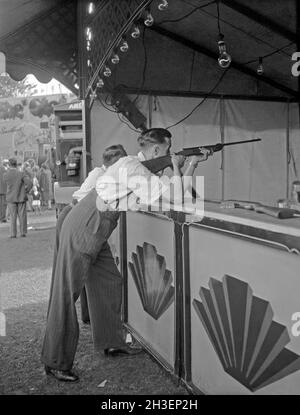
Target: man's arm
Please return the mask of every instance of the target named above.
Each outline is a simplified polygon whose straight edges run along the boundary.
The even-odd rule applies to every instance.
[[[75,200],[79,201],[82,199],[96,186],[96,182],[99,176],[104,173],[104,169],[102,168],[94,168],[89,174],[88,176],[77,191],[74,192],[72,196]]]
[[[132,175],[135,180],[128,180],[128,188],[140,199],[141,203],[149,206],[156,204],[161,196],[166,201],[174,203],[181,203],[182,199],[182,182],[180,168],[181,160],[181,156],[172,155],[173,171],[173,179],[171,184],[160,178],[156,175],[152,173],[144,166],[139,161]]]

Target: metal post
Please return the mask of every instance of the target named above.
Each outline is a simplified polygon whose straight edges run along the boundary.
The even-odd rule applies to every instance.
[[[225,105],[223,97],[221,97],[220,102],[220,129],[221,143],[224,143],[225,141]],[[222,172],[221,193],[221,199],[224,200],[225,196],[225,157],[224,150],[222,150],[221,153],[221,168]]]
[[[286,135],[286,199],[289,199],[289,183],[290,179],[289,175],[290,161],[290,103],[288,100],[287,105],[287,116]]]

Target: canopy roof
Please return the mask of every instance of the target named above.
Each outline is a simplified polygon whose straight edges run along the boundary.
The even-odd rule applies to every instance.
[[[6,55],[6,70],[13,79],[21,80],[29,73],[34,74],[38,80],[45,83],[49,81],[54,77],[74,92],[78,92],[73,85],[78,81],[77,62],[77,54],[76,1],[66,0],[1,0],[0,9],[0,51]]]
[[[53,76],[76,93],[75,85],[78,81],[78,55],[85,64],[89,58],[92,65],[85,71],[87,91],[94,89],[105,64],[102,60],[107,50],[126,28],[124,20],[129,21],[134,10],[149,3],[155,24],[146,28],[139,40],[130,37],[131,25],[126,27],[129,52],[119,54],[121,60],[118,65],[109,64],[113,74],[108,81],[104,78],[106,86],[122,88],[129,92],[153,92],[159,94],[193,95],[212,94],[260,99],[299,99],[299,77],[293,76],[291,70],[293,62],[291,58],[294,51],[300,51],[299,1],[292,0],[219,0],[219,8],[216,1],[202,0],[169,0],[169,7],[164,11],[158,11],[159,0],[150,2],[139,0],[99,0],[95,3],[97,7],[93,16],[85,16],[81,24],[77,23],[77,2],[68,0],[2,0],[0,7],[0,50],[7,56],[7,72],[15,79],[21,79],[28,73],[34,73],[39,80],[45,82]],[[220,28],[232,59],[229,70],[221,69],[217,63],[218,53],[217,41]],[[93,29],[91,52],[87,55],[84,32],[88,24]],[[256,71],[259,57],[263,57],[264,74],[259,76]],[[143,29],[144,13],[140,13],[136,20]],[[81,0],[80,7],[85,9],[89,2]]]

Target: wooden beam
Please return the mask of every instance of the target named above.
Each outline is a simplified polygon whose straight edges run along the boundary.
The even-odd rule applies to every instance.
[[[255,11],[246,5],[242,4],[235,0],[218,0],[222,3],[233,10],[234,10],[250,19],[255,22],[263,26],[293,42],[296,42],[297,38],[296,34],[287,28],[273,21],[267,17]]]
[[[168,90],[164,90],[146,89],[148,88],[141,89],[137,87],[128,87],[123,85],[113,88],[117,92],[121,92],[125,94],[137,95],[158,96],[182,97],[193,98],[203,98],[220,99],[220,98],[236,100],[258,101],[275,102],[298,102],[297,98],[292,98],[281,96],[257,96],[241,94],[237,95],[231,94],[216,94],[218,93],[209,94],[203,91],[191,91]],[[104,88],[103,92],[107,93],[111,93],[111,91]]]
[[[190,40],[183,37],[160,26],[154,24],[153,26],[149,27],[149,29],[161,35],[169,38],[176,42],[181,44],[197,52],[205,55],[213,59],[217,62],[218,54],[215,52]],[[238,71],[267,84],[274,88],[283,92],[293,97],[298,98],[298,92],[264,75],[259,75],[253,70],[242,64],[232,61],[230,67]]]

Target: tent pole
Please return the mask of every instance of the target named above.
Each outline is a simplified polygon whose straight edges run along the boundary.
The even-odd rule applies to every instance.
[[[286,199],[289,199],[289,183],[290,179],[289,177],[290,157],[290,103],[288,100],[287,105],[287,115],[286,134],[286,180]]]
[[[149,93],[148,98],[148,127],[149,129],[152,128],[152,119],[153,103],[153,99],[151,95]]]
[[[296,14],[296,30],[297,48],[298,53],[300,50],[300,5],[298,0],[295,0]],[[300,126],[300,76],[298,76],[298,105],[299,123],[299,128]]]
[[[225,103],[222,95],[220,102],[220,129],[221,143],[225,143]],[[221,152],[221,169],[222,173],[221,184],[221,197],[222,201],[224,200],[225,196],[225,155],[223,149]]]

